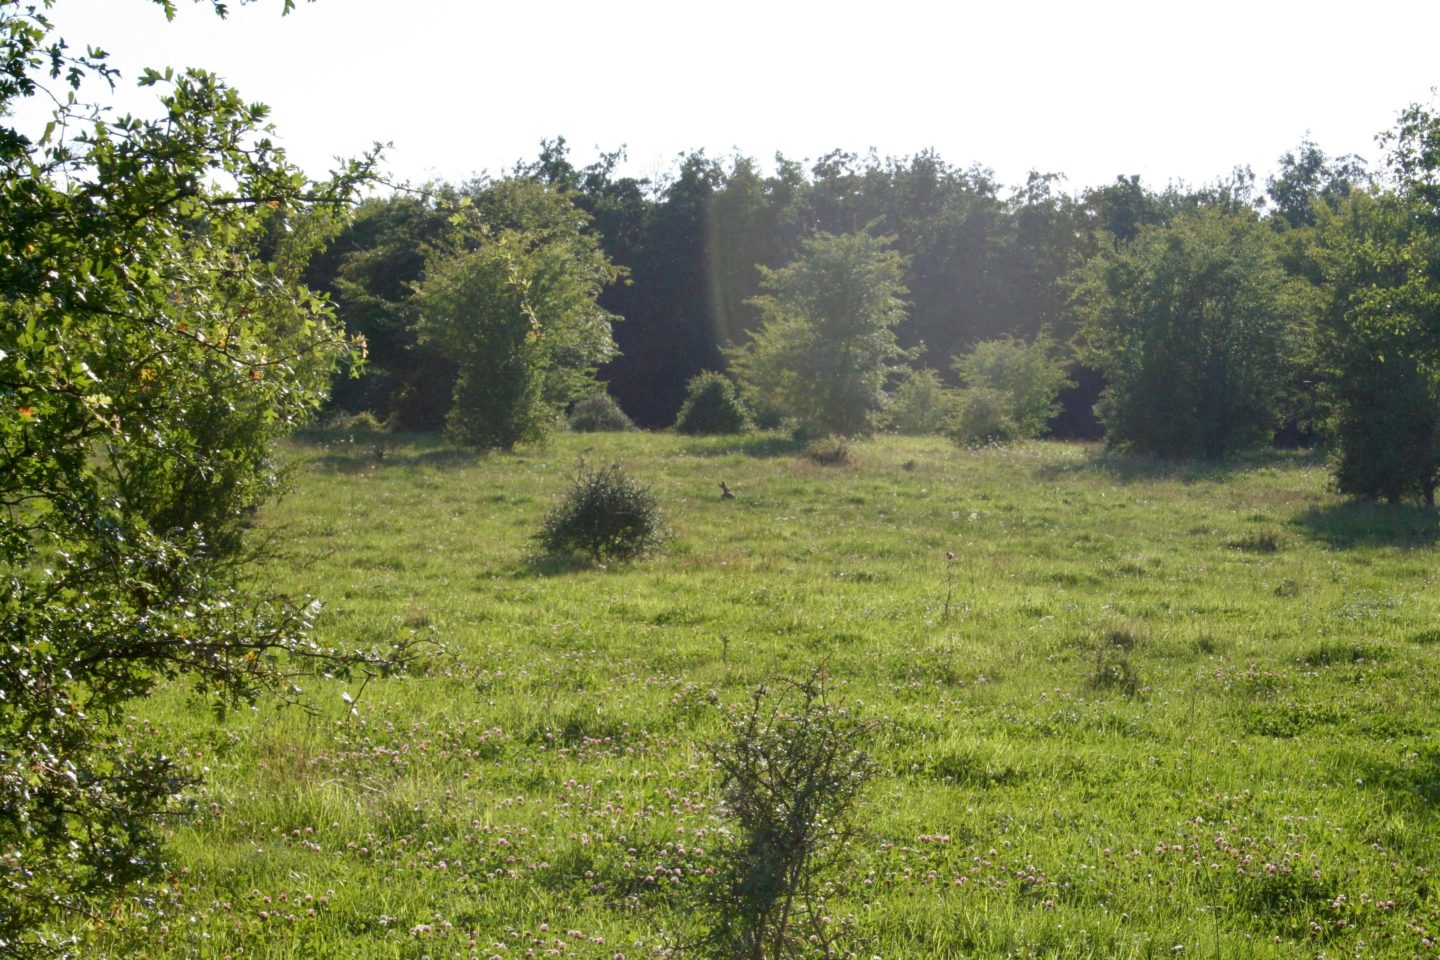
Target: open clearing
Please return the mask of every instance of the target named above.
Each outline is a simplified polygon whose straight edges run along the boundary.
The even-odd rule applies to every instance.
[[[137,720],[207,778],[192,816],[173,831],[174,877],[149,906],[125,906],[86,932],[90,954],[254,958],[646,957],[687,922],[686,890],[703,876],[716,828],[714,776],[700,745],[721,731],[721,710],[770,677],[805,675],[823,660],[832,688],[884,726],[872,748],[883,771],[866,794],[865,835],[830,904],[836,917],[854,916],[867,958],[1432,956],[1440,909],[1430,872],[1440,861],[1437,675],[1436,519],[1425,511],[1345,505],[1328,492],[1325,464],[1307,455],[1271,454],[1224,468],[1170,466],[1106,456],[1093,447],[1045,443],[970,453],[936,440],[885,438],[854,444],[847,466],[817,466],[780,435],[708,439],[628,434],[567,436],[516,455],[472,456],[427,439],[322,435],[292,448],[302,459],[295,492],[261,519],[279,538],[270,573],[286,590],[324,599],[323,643],[382,645],[416,636],[436,644],[406,677],[309,685],[304,710],[267,704],[217,720],[180,685],[146,705]],[[674,538],[655,559],[603,569],[535,560],[531,535],[582,459],[619,462],[656,491]]]

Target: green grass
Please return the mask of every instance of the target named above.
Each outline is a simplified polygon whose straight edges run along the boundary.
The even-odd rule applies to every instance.
[[[715,781],[700,744],[721,730],[720,711],[770,676],[803,675],[823,660],[832,685],[884,726],[873,747],[883,772],[868,793],[863,841],[829,908],[869,938],[863,957],[1403,957],[1433,955],[1440,905],[1430,874],[1440,861],[1437,669],[1440,665],[1433,513],[1345,505],[1328,492],[1325,465],[1302,455],[1270,454],[1224,468],[1160,465],[1060,443],[966,452],[939,441],[885,438],[853,444],[844,465],[820,466],[785,439],[590,434],[512,455],[474,456],[426,439],[390,438],[380,459],[369,440],[319,436],[293,450],[303,461],[295,492],[261,518],[281,549],[265,575],[281,588],[324,598],[323,641],[368,646],[421,637],[432,652],[406,676],[361,684],[319,681],[306,691],[311,712],[269,704],[216,721],[180,687],[144,705],[142,720],[206,778],[193,816],[173,829],[171,880],[85,933],[87,955],[278,958],[647,956],[688,923],[684,894],[713,859]],[[537,558],[532,536],[581,459],[619,462],[658,493],[673,537],[658,557],[605,569]]]

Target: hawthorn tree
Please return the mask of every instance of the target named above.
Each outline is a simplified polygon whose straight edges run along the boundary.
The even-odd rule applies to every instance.
[[[1396,129],[1387,137],[1391,150],[1389,183],[1385,189],[1352,191],[1336,209],[1319,209],[1313,255],[1325,280],[1326,302],[1320,327],[1319,350],[1332,412],[1330,427],[1336,450],[1336,483],[1341,492],[1364,499],[1402,500],[1416,498],[1433,507],[1440,478],[1440,280],[1440,132],[1440,118],[1417,105],[1403,112]]]
[[[320,648],[308,635],[317,605],[259,593],[244,579],[247,513],[279,486],[272,443],[314,412],[337,362],[354,350],[324,303],[295,281],[312,251],[335,227],[369,161],[349,165],[326,183],[312,183],[286,161],[264,127],[266,114],[206,71],[147,72],[139,81],[161,92],[155,119],[117,117],[77,97],[86,78],[119,79],[99,49],[77,54],[55,35],[45,12],[51,4],[0,0],[0,295],[0,956],[28,957],[66,949],[51,921],[96,912],[159,867],[158,817],[175,807],[189,778],[184,770],[119,722],[128,703],[182,676],[219,708],[269,693],[291,696],[297,675],[319,668],[343,669],[365,658]],[[43,130],[22,130],[13,108],[38,97],[58,104]]]
[[[1101,249],[1079,272],[1077,303],[1085,322],[1083,333],[1087,361],[1102,370],[1108,382],[1097,409],[1112,445],[1170,457],[1219,457],[1269,437],[1277,425],[1283,390],[1309,318],[1304,282],[1288,276],[1280,265],[1273,233],[1250,214],[1211,207],[1178,214],[1167,224],[1141,227],[1132,242]]]
[[[764,324],[730,357],[741,382],[756,396],[813,429],[847,435],[869,433],[885,404],[884,383],[908,354],[900,346],[893,330],[906,314],[903,258],[890,247],[894,239],[861,233],[841,235],[821,233],[804,241],[801,257],[778,270],[761,268],[763,296],[754,299]]]
[[[566,196],[532,179],[504,180],[475,195],[456,217],[461,228],[427,265],[426,278],[418,289],[421,341],[436,346],[454,361],[458,369],[446,430],[459,442],[480,447],[509,449],[518,443],[541,439],[561,420],[565,407],[595,391],[594,371],[617,353],[611,331],[615,317],[596,303],[601,291],[621,275],[586,228],[590,219]]]

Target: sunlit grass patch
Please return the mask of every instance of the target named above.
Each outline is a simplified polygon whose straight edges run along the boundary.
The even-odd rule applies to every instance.
[[[1274,454],[1217,467],[1122,459],[1083,445],[1035,443],[965,452],[942,440],[884,437],[852,442],[845,467],[819,466],[784,434],[704,438],[629,433],[558,436],[548,447],[477,457],[425,437],[387,436],[384,456],[349,435],[316,434],[292,451],[304,462],[294,494],[259,518],[285,549],[268,574],[287,591],[325,599],[322,642],[373,645],[420,638],[430,653],[407,674],[368,682],[321,681],[304,693],[310,711],[266,705],[214,721],[178,686],[145,705],[146,718],[208,781],[172,840],[177,881],[168,894],[85,931],[87,953],[336,958],[514,956],[648,956],[694,920],[689,905],[723,843],[714,772],[700,746],[718,734],[726,704],[746,703],[758,684],[824,667],[831,689],[878,723],[869,745],[883,774],[870,786],[854,862],[827,897],[837,916],[852,916],[870,954],[891,957],[1213,956],[1308,957],[1368,951],[1377,956],[1428,956],[1420,929],[1440,930],[1428,874],[1440,857],[1432,807],[1439,799],[1440,596],[1434,595],[1433,526],[1423,513],[1343,505],[1328,490],[1324,467],[1306,454]],[[581,459],[623,466],[652,486],[673,537],[649,558],[628,564],[536,565],[532,536]]]

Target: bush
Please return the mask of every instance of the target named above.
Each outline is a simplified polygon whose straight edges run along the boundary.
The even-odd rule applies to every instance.
[[[357,413],[338,412],[325,419],[321,425],[324,430],[340,433],[378,434],[387,432],[387,425],[380,421],[371,411],[362,411]]]
[[[1013,439],[1038,437],[1044,433],[1050,420],[1059,413],[1058,396],[1061,390],[1074,385],[1065,373],[1065,362],[1057,358],[1054,343],[1042,335],[1032,343],[1010,338],[979,342],[967,353],[955,360],[954,367],[968,391],[984,390],[994,394],[981,400],[968,398],[972,407],[979,403],[1004,410],[1003,420],[1008,421],[1008,436],[987,439]]]
[[[761,295],[746,302],[763,320],[743,345],[728,352],[734,374],[750,395],[762,396],[789,415],[824,431],[863,436],[873,429],[884,402],[884,386],[896,364],[911,355],[900,346],[894,329],[906,318],[905,260],[893,247],[895,237],[877,237],[863,231],[842,236],[820,232],[802,240],[799,258],[777,270],[759,266]]]
[[[614,432],[629,431],[635,429],[634,423],[609,394],[601,392],[583,399],[576,403],[569,416],[569,425],[572,430],[578,432]]]
[[[586,554],[598,564],[608,559],[627,559],[642,555],[659,545],[663,541],[662,521],[657,502],[650,489],[626,475],[618,463],[599,470],[590,469],[582,463],[569,490],[545,519],[537,538],[545,550],[552,554]]]
[[[1128,656],[1143,639],[1142,635],[1127,626],[1116,625],[1103,630],[1095,647],[1093,664],[1084,684],[1092,692],[1118,692],[1128,697],[1136,697],[1142,690],[1139,673]]]
[[[850,450],[848,442],[842,437],[832,436],[813,441],[805,447],[805,456],[812,461],[823,466],[833,466],[842,465],[849,461]]]
[[[825,914],[824,883],[839,872],[860,822],[855,810],[876,766],[863,747],[877,735],[876,727],[827,695],[823,669],[816,669],[806,681],[783,680],[757,688],[748,709],[731,709],[729,737],[707,747],[721,775],[723,800],[720,811],[733,827],[733,842],[722,852],[709,907],[710,946],[721,955],[735,957],[845,956],[846,925],[831,924]]]
[[[678,432],[692,435],[741,433],[753,429],[753,421],[733,382],[720,373],[706,371],[691,379],[687,385],[687,396],[679,412],[675,426]]]
[[[965,446],[980,446],[993,443],[1004,443],[1016,439],[1021,433],[1012,416],[1012,407],[1009,397],[1000,391],[983,387],[975,387],[959,391],[955,413],[947,434],[955,443]]]
[[[1286,387],[1301,378],[1309,339],[1311,290],[1306,280],[1287,271],[1272,229],[1247,209],[1231,213],[1215,206],[1177,214],[1168,224],[1143,227],[1134,239],[1122,245],[1106,245],[1078,271],[1074,302],[1085,321],[1081,336],[1087,363],[1101,370],[1107,383],[1097,408],[1110,446],[1175,459],[1198,457],[1216,459],[1271,438],[1282,411]]]
[[[1086,680],[1086,688],[1093,692],[1116,691],[1128,697],[1136,697],[1141,689],[1140,678],[1138,672],[1124,652],[1112,647],[1102,647],[1097,649],[1090,674]]]
[[[908,435],[931,435],[939,432],[954,415],[955,405],[954,393],[944,387],[937,372],[932,369],[908,370],[900,383],[890,395],[887,410],[887,425],[895,432]]]
[[[786,420],[784,410],[772,401],[762,396],[741,393],[742,402],[750,412],[755,428],[762,430],[773,430],[783,428]]]

